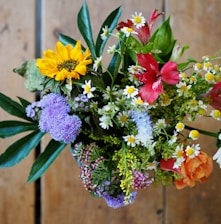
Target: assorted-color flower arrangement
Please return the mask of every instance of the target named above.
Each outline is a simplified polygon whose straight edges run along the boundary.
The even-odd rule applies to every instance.
[[[28,61],[14,71],[25,78],[25,87],[32,92],[39,92],[40,98],[35,102],[31,102],[19,97],[19,103],[0,93],[0,106],[5,111],[24,120],[9,120],[0,122],[0,135],[2,139],[26,131],[31,131],[24,137],[13,143],[0,156],[0,167],[7,167],[15,165],[23,159],[35,148],[46,133],[50,134],[51,140],[41,154],[36,158],[29,175],[28,182],[34,181],[40,177],[53,162],[66,145],[70,145],[72,155],[80,168],[80,178],[85,188],[95,197],[104,198],[108,205],[115,208],[134,203],[138,189],[147,188],[151,185],[160,183],[164,185],[174,183],[178,190],[187,186],[192,187],[198,182],[205,182],[213,170],[212,157],[221,166],[221,134],[196,129],[190,126],[197,116],[204,118],[211,117],[219,122],[221,118],[221,66],[213,63],[218,57],[212,57],[204,56],[200,62],[192,58],[188,58],[185,62],[180,63],[182,54],[188,47],[182,47],[177,44],[170,25],[170,18],[166,19],[158,28],[153,28],[154,22],[163,14],[154,9],[148,20],[140,13],[135,12],[128,21],[118,22],[121,14],[121,6],[111,12],[102,25],[96,41],[94,43],[88,7],[85,2],[79,11],[77,19],[78,26],[87,47],[83,46],[80,40],[76,40],[64,35],[60,34],[54,50],[44,51],[42,58]],[[197,140],[201,133],[217,138],[217,145],[218,149],[216,155],[210,155],[204,152]],[[106,50],[105,46],[110,37],[116,43]],[[103,60],[106,55],[112,55],[109,64],[105,67]],[[207,108],[210,104],[212,109]]]

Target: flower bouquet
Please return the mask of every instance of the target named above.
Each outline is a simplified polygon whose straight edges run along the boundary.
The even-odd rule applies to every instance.
[[[19,97],[19,103],[0,92],[0,107],[10,114],[21,119],[0,121],[0,138],[6,138],[28,130],[28,134],[11,144],[0,156],[0,167],[4,168],[12,166],[18,163],[28,155],[39,143],[46,132],[52,137],[46,147],[34,162],[28,178],[28,182],[34,181],[42,175],[66,146],[70,146],[72,156],[80,168],[80,178],[85,188],[95,197],[104,198],[108,205],[115,208],[133,203],[138,189],[148,188],[152,184],[165,184],[174,183],[178,190],[188,186],[193,187],[196,181],[205,182],[208,178],[212,171],[212,157],[221,165],[221,134],[197,129],[190,125],[199,115],[203,119],[210,117],[221,121],[221,66],[212,63],[220,57],[213,57],[203,56],[201,62],[189,57],[186,61],[180,63],[181,57],[187,46],[180,47],[174,38],[168,17],[160,26],[154,29],[154,22],[163,14],[154,9],[148,20],[140,13],[135,12],[128,21],[118,22],[121,15],[121,6],[111,12],[103,23],[94,43],[88,7],[84,2],[77,16],[78,27],[87,46],[83,46],[80,40],[76,40],[66,35],[60,34],[54,50],[49,49],[43,52],[42,58],[27,61],[14,71],[25,78],[25,86],[29,91],[38,93],[39,99],[35,102],[31,102]],[[201,133],[217,138],[217,154],[209,155],[201,149],[200,144],[196,141]],[[110,61],[106,67],[103,62],[105,55],[110,57]],[[110,38],[115,44],[106,49],[106,44]],[[212,106],[209,111],[208,105]]]

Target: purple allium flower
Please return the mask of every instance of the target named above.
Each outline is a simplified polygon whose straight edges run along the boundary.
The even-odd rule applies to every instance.
[[[152,183],[154,179],[149,177],[149,174],[147,174],[149,173],[145,174],[139,171],[135,170],[133,170],[133,185],[134,189],[140,189],[149,187]]]
[[[138,131],[137,139],[138,138],[144,145],[148,144],[146,143],[151,140],[153,136],[152,135],[152,129],[150,117],[147,112],[143,112],[136,110],[138,111],[132,111],[130,114],[130,115],[132,118],[132,119],[136,124]]]
[[[125,203],[125,195],[123,193],[119,195],[115,196],[117,197],[112,196],[105,192],[104,194],[103,192],[103,196],[106,202],[109,207],[117,208],[125,206],[129,204],[132,204],[135,200],[137,193],[138,192],[132,192],[129,201],[128,199],[128,203]]]

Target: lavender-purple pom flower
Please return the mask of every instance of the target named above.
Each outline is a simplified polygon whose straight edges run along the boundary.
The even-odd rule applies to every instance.
[[[128,202],[126,204],[125,201],[125,195],[123,193],[119,195],[118,195],[115,197],[110,195],[105,192],[104,194],[103,192],[103,196],[106,202],[109,207],[117,208],[125,206],[129,204],[132,204],[135,200],[137,193],[138,192],[132,192]]]
[[[80,131],[82,123],[79,117],[75,115],[69,115],[71,108],[67,103],[65,97],[54,93],[51,93],[44,96],[41,100],[30,105],[26,108],[27,116],[31,117],[35,117],[35,111],[32,109],[37,105],[41,110],[39,118],[39,127],[42,132],[48,132],[54,140],[63,142],[67,144],[75,141],[76,138]]]

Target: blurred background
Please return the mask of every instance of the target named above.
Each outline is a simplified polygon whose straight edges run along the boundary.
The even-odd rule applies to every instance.
[[[214,171],[207,182],[203,184],[197,184],[193,189],[187,188],[178,191],[174,186],[164,187],[160,186],[156,187],[152,186],[148,189],[140,191],[134,204],[124,208],[116,209],[108,208],[103,200],[92,198],[84,188],[79,179],[79,169],[73,160],[68,147],[60,155],[42,178],[37,183],[25,184],[35,155],[34,150],[22,163],[11,168],[0,170],[0,224],[7,224],[89,224],[93,223],[104,224],[144,224],[148,223],[155,224],[221,224],[221,171],[214,161]],[[0,91],[14,99],[18,96],[24,97],[31,101],[35,99],[34,94],[29,93],[24,87],[23,78],[13,73],[12,69],[19,66],[26,60],[33,58],[40,57],[42,51],[54,47],[59,32],[71,36],[75,39],[81,39],[77,26],[76,20],[77,14],[84,0],[10,0],[6,1],[0,0]],[[142,13],[147,19],[154,8],[164,12],[164,16],[157,20],[158,25],[170,15],[172,28],[178,43],[182,45],[189,45],[190,49],[184,54],[184,59],[190,56],[200,60],[203,55],[212,55],[221,48],[221,27],[220,23],[221,5],[221,0],[188,0],[182,1],[170,0],[87,0],[91,18],[94,35],[96,37],[102,22],[111,11],[121,5],[123,10],[121,20],[126,20],[136,11]],[[211,156],[216,152],[215,139],[200,136],[201,147]],[[211,131],[218,131],[221,127],[220,123],[209,120],[198,119],[195,123],[198,128],[206,128]],[[17,138],[13,137],[9,139],[0,139],[0,153],[4,152],[7,146]],[[12,119],[4,111],[0,110],[0,120]],[[43,140],[42,145],[46,144]]]

